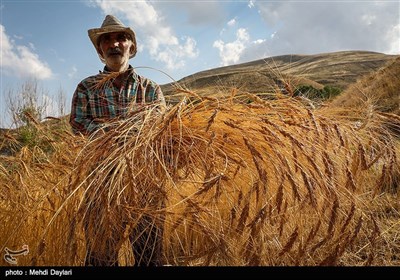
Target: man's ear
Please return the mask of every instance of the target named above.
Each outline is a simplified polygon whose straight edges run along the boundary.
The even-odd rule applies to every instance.
[[[132,44],[130,48],[130,55],[134,54],[136,52],[136,48],[135,44]]]
[[[98,54],[103,58],[104,58],[104,56],[103,52],[99,46],[97,49]]]

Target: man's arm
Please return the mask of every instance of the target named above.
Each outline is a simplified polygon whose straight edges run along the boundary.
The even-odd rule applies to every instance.
[[[158,85],[157,84],[155,91],[156,101],[160,103],[160,105],[164,106],[165,108],[166,104],[165,97],[163,93],[162,92],[161,87]]]
[[[71,112],[69,121],[73,131],[76,134],[83,133],[81,134],[87,135],[96,130],[100,126],[95,122],[94,122],[89,109],[89,105],[88,90],[82,85],[84,84],[79,84],[73,95],[71,106]]]
[[[164,95],[159,84],[156,83],[150,79],[145,79],[144,83],[145,91],[145,102],[148,103],[157,103],[162,106],[159,107],[165,107],[166,103]]]

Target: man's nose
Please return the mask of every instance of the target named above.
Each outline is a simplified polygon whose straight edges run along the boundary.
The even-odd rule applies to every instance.
[[[115,39],[112,39],[111,42],[111,46],[113,47],[117,47],[119,45],[119,41]]]

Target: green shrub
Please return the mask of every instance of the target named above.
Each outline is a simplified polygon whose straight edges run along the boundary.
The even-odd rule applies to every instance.
[[[339,88],[327,85],[322,89],[317,89],[310,85],[301,85],[295,89],[295,96],[303,96],[313,100],[317,99],[318,100],[325,100],[330,99],[340,94],[342,90]]]

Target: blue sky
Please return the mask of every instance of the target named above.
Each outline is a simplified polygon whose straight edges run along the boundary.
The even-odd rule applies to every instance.
[[[345,50],[364,50],[392,54],[400,54],[400,1],[198,1],[155,1],[57,0],[0,0],[1,71],[0,88],[0,126],[7,128],[10,124],[7,114],[7,95],[17,93],[23,83],[31,79],[36,80],[49,105],[48,115],[57,115],[58,101],[56,96],[61,88],[66,98],[66,113],[69,113],[70,101],[73,93],[80,80],[99,71],[103,67],[87,35],[87,29],[100,27],[106,14],[114,14],[125,24],[131,26],[136,32],[138,51],[136,57],[130,60],[131,65],[138,68],[138,72],[162,84],[173,81],[167,75],[177,80],[197,72],[226,65],[230,65],[283,54],[312,54]],[[160,70],[143,69],[139,67],[149,67]]]

